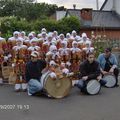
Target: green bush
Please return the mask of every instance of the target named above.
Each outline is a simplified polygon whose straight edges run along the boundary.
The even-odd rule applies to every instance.
[[[24,19],[19,18],[15,17],[3,18],[5,19],[1,20],[1,27],[0,25],[1,30],[4,35],[5,36],[9,36],[11,33],[11,36],[13,32],[17,30],[18,31],[23,31],[23,30],[28,33],[31,31],[36,31],[34,32],[39,33],[40,31],[43,27],[47,29],[48,32],[56,30],[59,34],[62,33],[66,34],[67,32],[71,32],[73,29],[77,31],[78,33],[80,29],[80,22],[77,18],[72,16],[73,17],[64,18],[61,20],[57,21],[52,19],[40,20],[36,20],[31,22]]]
[[[58,22],[59,26],[61,27],[60,32],[63,31],[62,33],[72,32],[70,31],[75,30],[78,32],[80,31],[80,22],[77,17],[73,16],[69,17],[66,17],[59,21]]]
[[[48,32],[49,31],[53,31],[57,29],[58,27],[57,26],[57,22],[54,20],[44,20],[40,21],[38,20],[34,23],[33,28],[33,29],[39,31],[39,33],[42,28],[46,28]]]

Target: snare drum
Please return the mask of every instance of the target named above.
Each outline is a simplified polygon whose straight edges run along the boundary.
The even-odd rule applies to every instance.
[[[41,84],[42,84],[44,89],[45,89],[48,94],[54,98],[62,98],[68,95],[72,87],[72,82],[69,78],[63,77],[58,79],[57,77],[54,81],[50,76],[51,71],[50,73],[49,71],[47,72],[46,73],[42,75],[41,80]]]
[[[95,95],[99,93],[101,88],[101,86],[99,82],[97,80],[93,79],[94,80],[91,80],[87,82],[86,83],[86,92],[90,95]]]
[[[107,83],[104,85],[109,88],[110,88],[114,87],[116,83],[116,79],[114,75],[113,75],[107,74],[109,75],[104,75],[103,77],[103,81],[104,79]]]

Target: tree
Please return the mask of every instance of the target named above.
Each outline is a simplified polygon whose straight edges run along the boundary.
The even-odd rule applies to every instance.
[[[36,0],[26,0],[26,1],[31,3],[36,2]]]
[[[58,21],[59,26],[61,27],[60,32],[63,33],[71,32],[72,30],[76,30],[78,33],[80,30],[80,22],[78,18],[74,16],[69,16],[71,17],[66,17]]]
[[[51,5],[43,3],[38,3],[34,2],[37,0],[1,0],[0,3],[0,15],[1,17],[8,16],[15,16],[23,18],[25,18],[29,21],[39,19],[44,19],[50,16],[54,13],[55,13],[56,9],[58,8],[55,4]]]
[[[67,33],[72,31],[73,29],[77,31],[78,33],[80,30],[80,22],[77,17],[76,17],[70,16],[72,17],[65,18],[59,21],[52,20],[48,19],[44,20],[35,20],[34,22],[32,21],[28,21],[24,19],[19,19],[19,20],[15,17],[8,17],[1,22],[1,26],[0,27],[2,31],[2,33],[4,33],[6,37],[7,32],[8,33],[12,34],[13,32],[17,30],[20,31],[24,30],[24,31],[28,32],[32,31],[36,31],[36,33],[40,33],[38,32],[44,27],[46,28],[48,32],[50,31],[54,31],[54,30],[58,31],[59,34],[62,33],[66,34]]]

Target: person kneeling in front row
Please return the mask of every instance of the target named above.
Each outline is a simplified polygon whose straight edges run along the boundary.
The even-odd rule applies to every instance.
[[[94,53],[90,52],[87,54],[87,60],[86,60],[80,64],[79,72],[80,70],[79,79],[80,80],[76,81],[75,86],[77,86],[80,90],[81,88],[81,92],[84,92],[84,90],[86,86],[86,82],[91,80],[94,79],[98,80],[99,81],[101,85],[105,85],[106,83],[106,81],[101,79],[103,78],[102,77],[100,71],[100,67],[99,63],[95,60],[95,56]]]
[[[46,61],[44,60],[39,59],[39,53],[37,51],[33,51],[31,54],[31,61],[28,62],[26,66],[26,75],[25,73],[27,84],[28,82],[28,95],[35,95],[39,93],[43,90],[43,87],[41,83],[41,79],[40,81],[42,75],[42,71],[46,66]]]

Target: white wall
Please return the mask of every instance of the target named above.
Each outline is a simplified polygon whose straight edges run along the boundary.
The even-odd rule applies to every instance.
[[[104,10],[105,10],[109,11],[114,10],[120,15],[120,0],[108,0],[106,4],[103,9]]]
[[[65,17],[66,11],[56,11],[56,20],[59,20]]]
[[[111,11],[113,6],[113,0],[108,0],[106,4],[103,9],[104,10]]]
[[[113,0],[116,1],[115,4],[116,8],[116,12],[120,15],[120,0]]]

